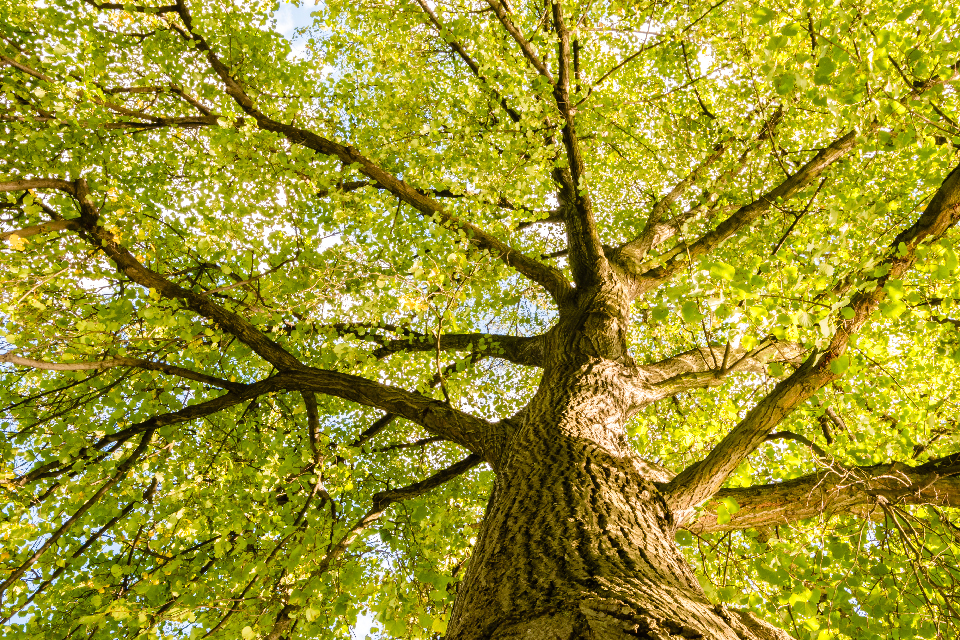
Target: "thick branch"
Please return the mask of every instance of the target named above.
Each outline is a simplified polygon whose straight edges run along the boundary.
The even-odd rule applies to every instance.
[[[569,89],[571,70],[570,37],[564,24],[562,8],[559,2],[553,1],[552,8],[554,25],[558,40],[559,77],[553,91],[557,107],[563,119],[561,134],[569,168],[555,169],[555,178],[561,189],[561,210],[565,217],[571,268],[577,288],[584,289],[598,283],[610,271],[596,225],[592,203],[583,180],[585,165],[579,139],[576,132],[575,118],[576,112],[571,106]]]
[[[4,241],[14,235],[23,238],[55,231],[70,229],[73,230],[79,229],[79,225],[77,221],[73,220],[56,220],[40,224],[22,228],[17,230],[0,233],[0,241]]]
[[[377,408],[420,425],[430,433],[458,444],[492,464],[496,461],[498,453],[490,443],[498,440],[493,437],[500,428],[499,423],[491,423],[458,410],[443,402],[418,393],[408,391],[349,374],[318,369],[307,369],[283,374],[286,388],[318,392]]]
[[[506,360],[518,364],[529,366],[543,366],[543,336],[521,337],[494,334],[475,333],[471,334],[445,334],[437,338],[432,336],[420,335],[402,339],[383,341],[381,346],[372,353],[377,358],[382,358],[398,352],[447,350],[458,351],[467,350],[480,355],[485,355]]]
[[[413,442],[405,443],[399,443],[378,448],[371,449],[371,452],[376,453],[383,453],[397,450],[422,447],[433,443],[442,441],[444,439],[434,436],[433,437],[423,438],[417,440]]]
[[[137,258],[117,241],[113,234],[98,224],[99,212],[95,206],[85,180],[79,179],[72,183],[61,180],[21,180],[0,184],[0,191],[10,191],[34,188],[54,188],[67,192],[75,198],[81,210],[81,216],[75,220],[92,244],[100,248],[115,264],[120,272],[145,288],[152,289],[165,298],[182,302],[187,308],[217,323],[266,360],[281,370],[303,367],[301,363],[278,344],[267,337],[243,317],[209,300],[205,295],[192,292],[177,285],[141,264]]]
[[[128,251],[117,242],[112,233],[97,224],[98,212],[94,207],[85,181],[81,179],[73,183],[61,183],[61,188],[70,188],[81,208],[80,225],[89,236],[92,243],[100,247],[131,280],[155,291],[163,297],[181,301],[190,309],[214,321],[247,345],[282,372],[297,373],[272,379],[282,381],[281,387],[290,390],[313,391],[332,395],[396,414],[422,426],[433,434],[457,443],[493,462],[497,453],[489,449],[489,435],[495,426],[428,397],[351,375],[306,367],[279,345],[268,338],[244,318],[212,302],[205,296],[182,288],[144,266]]]
[[[305,368],[294,372],[285,372],[254,384],[244,385],[217,398],[152,418],[103,437],[93,444],[80,450],[73,459],[84,459],[94,450],[99,450],[113,442],[122,442],[140,433],[206,416],[272,391],[293,391],[322,393],[386,411],[391,417],[382,421],[384,427],[393,416],[399,416],[421,426],[433,435],[457,443],[489,462],[495,461],[497,454],[490,443],[498,441],[495,437],[501,426],[472,416],[430,397],[341,372]],[[54,468],[49,465],[42,465],[7,484],[18,486],[28,484]],[[74,460],[62,467],[67,470]]]
[[[0,182],[0,192],[6,192],[21,191],[35,189],[56,189],[72,195],[76,193],[74,183],[68,181],[57,179],[23,179],[19,180]]]
[[[519,46],[524,56],[534,69],[552,85],[555,84],[552,75],[542,61],[538,53],[534,48],[532,44],[527,41],[513,23],[508,14],[504,6],[497,0],[488,0],[489,5],[498,19],[506,30]]]
[[[692,243],[681,243],[665,254],[647,263],[637,263],[630,254],[625,252],[626,244],[618,253],[617,260],[624,269],[635,276],[633,291],[637,296],[653,289],[669,279],[690,261],[709,253],[726,240],[753,222],[771,208],[775,202],[787,200],[797,194],[833,164],[854,149],[857,143],[856,132],[851,131],[821,150],[797,172],[754,201],[741,207],[714,229]]]
[[[851,318],[839,321],[829,347],[824,352],[812,354],[797,371],[776,386],[702,461],[687,468],[666,486],[667,501],[680,515],[714,495],[733,471],[765,438],[768,433],[797,407],[808,399],[821,387],[840,377],[832,371],[830,364],[845,352],[850,336],[862,327],[885,296],[884,285],[890,280],[898,279],[913,265],[919,243],[938,239],[960,219],[960,165],[949,174],[916,223],[902,232],[893,240],[879,271],[873,270],[870,274],[886,272],[881,277],[867,276],[848,306],[854,312]]]
[[[462,220],[444,208],[442,204],[399,179],[353,148],[339,144],[310,131],[276,121],[260,111],[230,70],[213,51],[202,37],[193,30],[191,17],[184,4],[179,2],[178,12],[198,50],[206,54],[208,62],[223,84],[226,91],[242,110],[253,118],[259,128],[281,134],[291,142],[338,159],[345,165],[356,165],[360,172],[418,211],[426,218],[437,218],[446,227],[463,231],[470,242],[479,249],[487,250],[506,264],[542,286],[557,300],[564,298],[571,288],[560,271],[518,251],[470,222]]]
[[[659,400],[685,391],[716,386],[724,383],[729,375],[748,372],[763,373],[767,364],[771,362],[789,362],[799,365],[805,352],[799,345],[783,342],[766,342],[749,352],[741,347],[724,347],[714,346],[694,349],[656,363],[636,367],[636,377],[629,382],[635,387],[632,409],[636,410]]]
[[[730,515],[730,521],[723,524],[718,523],[716,510],[708,507],[696,521],[684,526],[694,532],[703,533],[763,527],[789,523],[809,518],[845,513],[861,514],[881,501],[894,504],[930,504],[960,508],[960,455],[956,454],[912,468],[899,462],[860,467],[831,469],[774,484],[734,489],[722,489],[714,496],[719,500],[732,497],[739,506],[739,511]]]
[[[375,437],[390,425],[397,416],[393,414],[387,413],[376,421],[375,423],[361,433],[360,436],[349,446],[356,447],[361,447]],[[443,378],[443,374],[448,373],[455,373],[457,370],[457,362],[455,364],[448,366],[446,371],[435,374],[430,383],[430,387],[434,388],[439,385]],[[471,364],[482,357],[475,354],[471,354],[466,363]]]
[[[392,504],[404,500],[410,499],[424,494],[459,476],[480,464],[482,460],[479,456],[471,455],[452,466],[443,470],[424,480],[402,488],[378,492],[373,497],[373,509],[382,511]]]

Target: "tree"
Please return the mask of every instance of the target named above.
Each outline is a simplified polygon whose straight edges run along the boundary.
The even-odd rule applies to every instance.
[[[294,44],[276,33],[273,3],[2,2],[2,82],[3,402],[0,627],[4,638],[238,637],[343,638],[362,611],[372,611],[384,635],[415,638],[949,638],[957,635],[960,465],[956,403],[958,277],[960,8],[928,3],[626,3],[407,1],[324,2]]]

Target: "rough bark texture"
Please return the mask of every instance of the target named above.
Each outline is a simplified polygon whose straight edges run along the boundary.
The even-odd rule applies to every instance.
[[[954,455],[916,466],[894,463],[857,467],[836,466],[827,470],[774,484],[732,489],[721,489],[716,495],[716,499],[733,498],[741,508],[725,523],[719,525],[713,503],[709,503],[698,519],[685,527],[698,533],[758,528],[790,523],[806,518],[825,517],[840,513],[869,513],[879,511],[887,504],[931,504],[956,507],[960,504],[960,480],[957,476],[960,456]]]
[[[447,638],[451,640],[521,639],[594,640],[696,638],[733,640],[790,637],[755,618],[711,605],[674,542],[675,519],[654,481],[663,479],[635,456],[627,443],[623,423],[660,379],[638,383],[653,376],[632,364],[622,345],[625,314],[613,286],[571,309],[547,338],[546,367],[540,388],[501,447],[495,466],[497,480],[454,612]],[[686,364],[683,373],[706,369],[708,359],[687,359],[703,365]]]

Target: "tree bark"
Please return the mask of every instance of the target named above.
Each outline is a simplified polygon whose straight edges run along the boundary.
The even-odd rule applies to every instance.
[[[783,639],[791,637],[750,615],[713,606],[674,541],[675,519],[646,468],[628,448],[623,423],[632,403],[622,383],[625,365],[599,358],[579,357],[547,369],[538,392],[500,453],[494,490],[454,609],[447,640],[563,639],[613,640],[631,638],[737,640]]]

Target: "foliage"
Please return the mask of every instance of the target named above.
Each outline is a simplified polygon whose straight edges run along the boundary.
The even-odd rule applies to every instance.
[[[558,316],[551,295],[482,233],[569,276],[567,237],[557,221],[557,171],[570,170],[551,84],[531,65],[485,3],[326,1],[294,44],[275,32],[273,3],[114,4],[0,0],[0,116],[3,235],[0,316],[3,334],[0,542],[0,638],[263,637],[289,612],[295,637],[345,638],[360,614],[372,611],[384,637],[431,638],[443,633],[493,478],[482,466],[377,512],[377,493],[413,486],[464,458],[463,448],[377,402],[277,386],[278,362],[245,331],[259,330],[270,342],[310,366],[410,390],[490,421],[519,412],[536,388],[540,370],[517,362],[497,336],[542,335]],[[851,153],[728,240],[636,299],[631,349],[637,362],[654,362],[708,343],[753,348],[767,337],[824,349],[850,308],[843,285],[882,275],[883,246],[914,221],[958,160],[960,9],[948,3],[812,2],[631,3],[606,0],[563,5],[575,42],[571,94],[584,164],[578,187],[593,200],[601,242],[616,248],[660,224],[656,245],[636,259],[652,269],[678,257],[740,207],[761,197],[850,130],[859,140]],[[956,638],[959,529],[951,506],[885,504],[768,529],[677,535],[712,598],[753,609],[801,638]],[[741,465],[726,486],[742,487],[796,478],[820,469],[899,461],[912,466],[957,452],[958,278],[957,235],[920,246],[916,267],[886,285],[886,301],[832,367],[840,377],[779,427],[826,449],[829,461],[799,440],[771,441]],[[793,366],[773,362],[766,373],[742,375],[647,406],[629,425],[635,450],[675,472],[704,457]],[[551,65],[558,56],[542,2],[517,3],[509,10],[525,37]],[[323,152],[268,120],[313,133],[363,157]],[[104,247],[113,247],[184,294],[153,285]],[[363,158],[403,181],[407,192],[372,178]],[[721,521],[737,511],[736,502],[712,507]],[[420,196],[442,203],[442,213],[415,204]],[[475,335],[448,348],[441,335]]]

